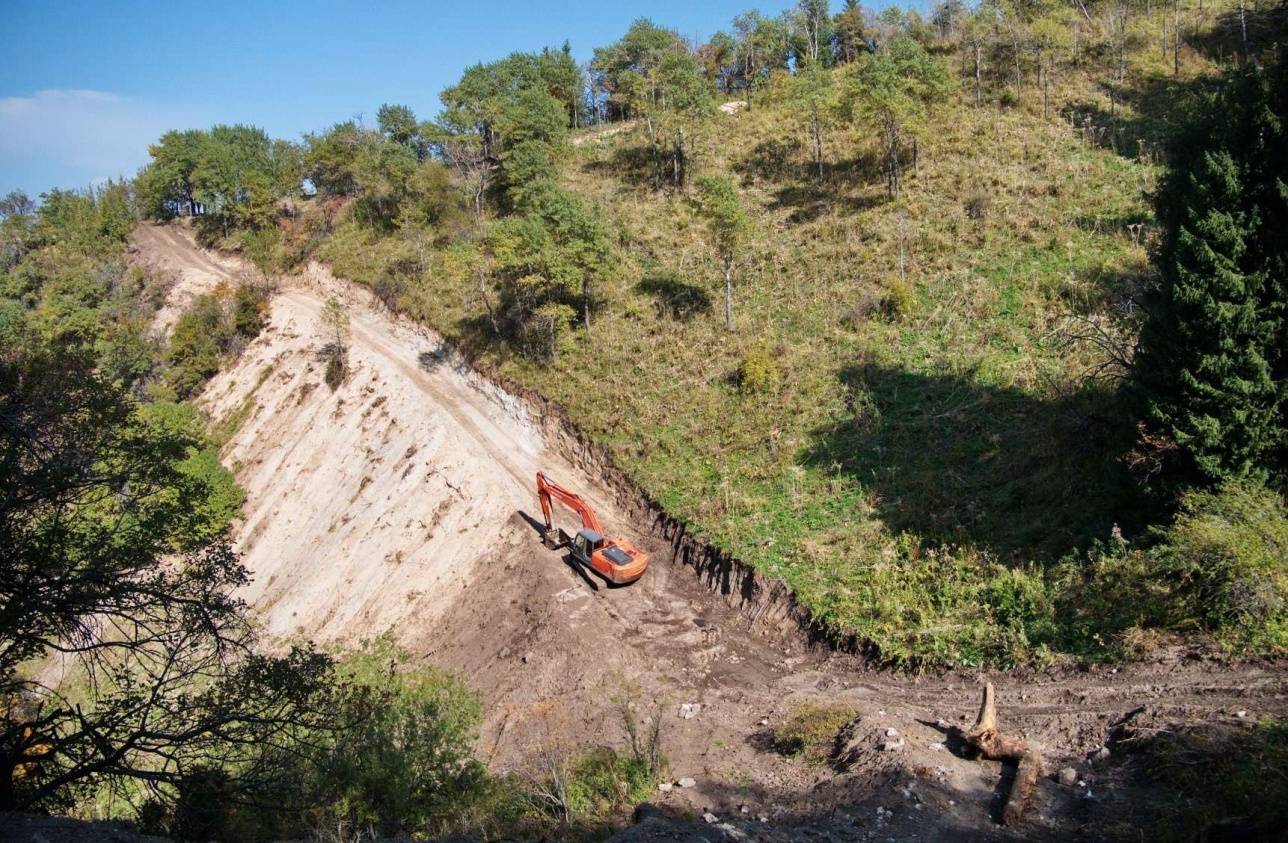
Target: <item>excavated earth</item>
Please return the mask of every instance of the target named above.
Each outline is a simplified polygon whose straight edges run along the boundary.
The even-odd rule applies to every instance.
[[[621,698],[632,700],[636,719],[657,703],[663,712],[662,745],[675,779],[693,778],[693,787],[674,786],[652,801],[661,811],[622,833],[623,840],[960,839],[1140,838],[1136,823],[1148,813],[1150,792],[1114,740],[1127,723],[1154,730],[1199,723],[1247,724],[1288,713],[1284,663],[1230,663],[1180,650],[1122,668],[1065,668],[1020,676],[960,672],[918,677],[873,669],[842,640],[824,640],[784,589],[700,543],[659,510],[540,397],[504,389],[468,367],[435,333],[392,316],[366,292],[313,264],[279,284],[267,327],[230,369],[212,380],[200,401],[215,423],[234,430],[221,455],[248,494],[236,540],[254,580],[245,592],[271,636],[304,636],[340,646],[387,632],[429,664],[459,672],[487,707],[477,750],[494,771],[531,769],[545,752],[622,741]],[[533,480],[539,467],[592,501],[609,531],[641,543],[654,557],[646,576],[628,588],[606,588],[542,546],[531,520],[540,517]],[[1013,829],[995,824],[1008,777],[999,763],[970,760],[959,754],[936,722],[973,718],[984,677],[997,684],[1001,725],[1042,745],[1048,773],[1072,765],[1078,780],[1068,787],[1045,775],[1025,823]],[[171,270],[178,278],[156,330],[167,331],[186,300],[221,283],[239,284],[253,275],[239,260],[201,250],[185,227],[147,225],[136,234],[134,259]],[[841,757],[828,766],[785,757],[773,748],[772,730],[805,702],[845,706],[854,718],[836,740]],[[334,392],[323,382],[321,310],[332,296],[347,303],[351,327],[349,376]],[[1110,758],[1089,759],[1108,743]]]

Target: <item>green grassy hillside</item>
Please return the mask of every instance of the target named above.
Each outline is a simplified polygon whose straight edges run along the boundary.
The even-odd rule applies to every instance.
[[[736,260],[735,331],[723,329],[721,269],[691,190],[654,189],[645,121],[581,129],[565,149],[560,186],[593,207],[612,239],[611,269],[599,277],[591,331],[568,335],[555,359],[527,358],[488,329],[494,298],[484,233],[436,239],[421,228],[379,229],[343,213],[315,251],[339,273],[376,286],[390,303],[444,332],[488,366],[555,399],[671,511],[746,561],[788,581],[817,616],[872,640],[886,659],[962,663],[1026,660],[1048,651],[1114,652],[1150,622],[1142,611],[1106,612],[1085,628],[1072,620],[1088,592],[1111,586],[1097,566],[1114,566],[1156,539],[1142,532],[1153,517],[1126,466],[1136,435],[1118,389],[1137,330],[1135,298],[1150,278],[1151,195],[1160,147],[1189,92],[1208,83],[1238,49],[1225,7],[1184,3],[1178,9],[1133,8],[1125,22],[1107,5],[1092,15],[1057,6],[1023,24],[1037,57],[1026,54],[1018,75],[993,60],[976,91],[970,30],[922,39],[955,80],[952,93],[906,127],[916,140],[898,200],[887,196],[878,130],[868,121],[824,114],[822,178],[812,167],[809,128],[792,75],[776,73],[746,108],[691,125],[693,170],[734,175],[750,219],[751,236]],[[1147,578],[1113,588],[1147,590]],[[830,71],[842,89],[849,66]],[[1182,21],[1182,48],[1174,43],[1174,21]]]

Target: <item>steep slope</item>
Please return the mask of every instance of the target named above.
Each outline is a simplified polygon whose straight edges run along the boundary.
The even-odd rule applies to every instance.
[[[493,769],[531,769],[549,748],[563,752],[621,740],[621,700],[634,701],[633,718],[661,705],[663,747],[675,777],[694,777],[698,785],[658,795],[667,809],[755,819],[764,815],[782,840],[804,828],[846,837],[878,831],[896,837],[951,835],[959,839],[990,839],[999,766],[955,755],[933,723],[973,711],[979,677],[964,671],[937,677],[910,677],[866,670],[861,660],[807,647],[805,637],[735,610],[678,559],[649,523],[636,522],[596,474],[570,463],[533,408],[470,371],[434,334],[389,316],[365,293],[313,265],[281,284],[266,328],[231,369],[212,381],[201,399],[226,441],[222,456],[248,492],[236,538],[254,580],[245,592],[273,635],[303,635],[340,645],[388,632],[433,664],[458,671],[482,696],[487,710],[477,749]],[[1088,788],[1041,782],[1031,823],[1016,836],[1131,836],[1143,785],[1132,763],[1089,765],[1087,755],[1116,737],[1126,721],[1166,730],[1187,723],[1247,724],[1288,713],[1288,684],[1281,664],[1229,666],[1172,653],[1126,669],[992,677],[1000,685],[1003,724],[1042,743],[1052,770],[1073,763]],[[595,588],[542,546],[522,514],[538,511],[531,479],[538,466],[589,495],[611,530],[639,540],[654,554],[654,565],[638,584],[624,589]],[[858,749],[839,771],[784,757],[775,747],[774,730],[808,703],[835,706],[855,715],[850,735]],[[148,226],[135,238],[142,257],[173,269],[195,288],[237,278],[238,261],[209,255],[180,226]],[[333,393],[322,381],[320,311],[330,296],[346,300],[351,324],[350,377]],[[880,751],[888,728],[905,737],[901,750]]]

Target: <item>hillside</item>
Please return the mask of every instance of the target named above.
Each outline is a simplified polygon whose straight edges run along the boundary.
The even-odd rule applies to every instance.
[[[946,752],[941,720],[965,715],[977,705],[977,680],[988,677],[1006,690],[1006,722],[1040,744],[1052,770],[1070,766],[1106,796],[1088,810],[1081,791],[1041,782],[1026,835],[1130,835],[1121,813],[1143,795],[1169,805],[1134,768],[1088,761],[1120,732],[1122,712],[1135,709],[1131,729],[1178,728],[1183,724],[1278,716],[1283,680],[1275,666],[1195,661],[1174,650],[1127,668],[1058,671],[1024,682],[1002,673],[950,672],[923,678],[868,671],[863,659],[816,646],[779,595],[761,578],[732,579],[690,552],[686,536],[668,536],[644,502],[633,499],[543,406],[494,385],[451,354],[434,334],[391,315],[366,291],[313,264],[281,280],[264,328],[229,369],[212,379],[198,401],[224,440],[220,455],[247,495],[233,538],[252,578],[242,592],[273,640],[301,635],[339,647],[386,634],[424,662],[460,673],[484,705],[474,751],[499,775],[540,769],[556,756],[614,744],[626,717],[661,723],[660,742],[672,781],[694,778],[694,785],[627,794],[665,812],[625,835],[694,835],[677,817],[711,813],[733,834],[767,841],[869,828],[897,835],[943,834],[988,840],[993,767]],[[530,478],[539,467],[586,493],[609,527],[642,544],[654,557],[646,577],[626,589],[597,587],[542,546],[524,514],[540,516]],[[145,225],[135,234],[135,260],[180,275],[171,295],[254,277],[240,260],[203,251],[184,227]],[[332,295],[345,299],[352,327],[349,376],[334,392],[322,380],[323,304]],[[881,751],[887,729],[902,735],[898,753]],[[872,824],[866,819],[879,805],[892,813]]]
[[[11,834],[227,840],[328,840],[1277,839],[1288,805],[1288,200],[1288,5],[1224,0],[943,0],[925,11],[800,0],[779,13],[743,12],[703,43],[643,17],[580,64],[570,42],[465,66],[430,118],[396,102],[289,140],[245,124],[165,131],[135,179],[0,200],[0,733],[0,826]],[[622,586],[542,541],[537,471],[582,494],[604,523],[581,511],[601,568],[619,538],[650,557],[644,576]]]
[[[1157,150],[1186,95],[1216,72],[1221,40],[1190,42],[1176,64],[1154,48],[1158,19],[1134,17],[1122,74],[1111,64],[1111,20],[1082,21],[1078,59],[1064,40],[1039,75],[1018,88],[994,80],[976,105],[964,37],[941,47],[947,67],[964,72],[956,90],[915,125],[916,156],[898,200],[888,198],[872,128],[834,118],[822,134],[823,177],[813,175],[807,118],[792,77],[776,77],[747,110],[719,111],[692,132],[696,170],[734,173],[751,223],[747,246],[738,257],[733,333],[719,319],[721,274],[693,193],[652,186],[645,121],[585,130],[571,144],[560,183],[599,213],[613,241],[612,271],[596,280],[597,305],[590,334],[568,342],[555,360],[535,359],[496,337],[486,320],[499,292],[479,285],[485,242],[425,254],[415,235],[383,236],[349,217],[315,248],[341,275],[368,283],[399,310],[442,331],[480,363],[559,402],[665,507],[741,559],[787,581],[816,616],[875,643],[884,659],[964,663],[1027,661],[1035,649],[1093,652],[1131,632],[1132,620],[1102,617],[1076,633],[1059,606],[1085,572],[1073,556],[1120,536],[1140,538],[1153,517],[1126,465],[1135,438],[1118,391],[1139,321],[1138,298],[1154,272],[1148,263]],[[1198,29],[1215,27],[1225,12],[1181,7]],[[1002,620],[1003,602],[1038,601],[1028,616]],[[764,369],[763,383],[749,387],[739,379],[749,362]],[[1069,36],[1079,23],[1071,13],[1044,21]]]

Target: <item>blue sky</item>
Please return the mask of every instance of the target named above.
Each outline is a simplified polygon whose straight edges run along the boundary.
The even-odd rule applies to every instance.
[[[571,2],[407,2],[403,0],[251,2],[231,0],[209,3],[0,0],[0,155],[0,194],[16,188],[34,195],[51,187],[79,187],[113,176],[133,174],[147,159],[146,146],[164,130],[240,122],[262,126],[273,136],[292,138],[360,114],[371,120],[381,102],[406,103],[424,118],[438,111],[438,91],[453,82],[467,65],[569,40],[578,60],[588,59],[594,47],[616,41],[635,17],[647,16],[694,39],[704,39],[747,7],[775,14],[790,4],[785,0],[755,0]]]

